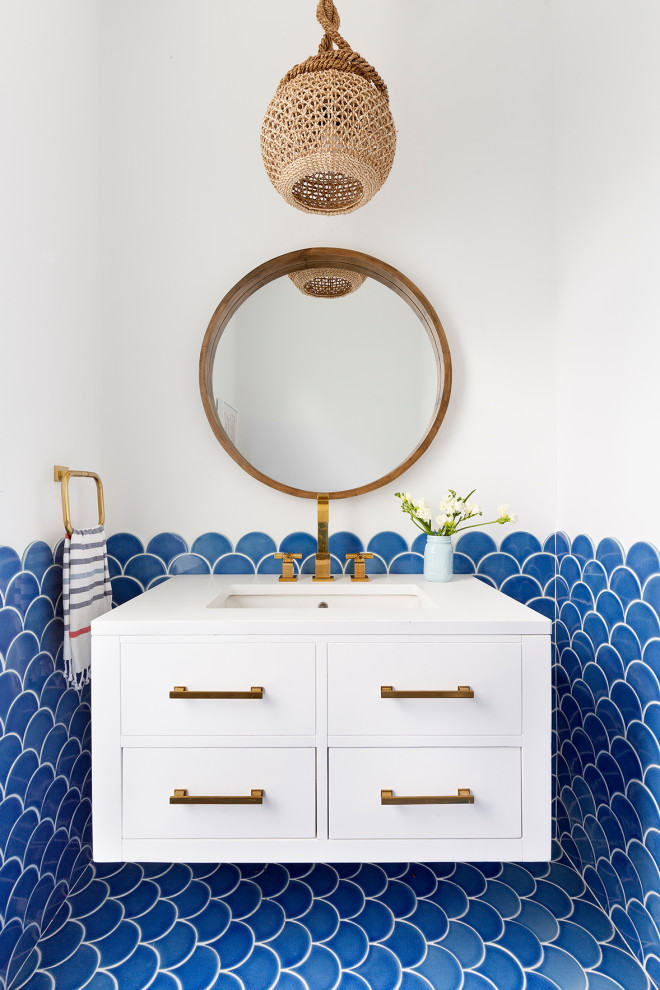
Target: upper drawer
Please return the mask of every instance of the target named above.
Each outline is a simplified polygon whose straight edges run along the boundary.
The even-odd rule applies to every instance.
[[[180,644],[121,644],[121,687],[122,733],[126,735],[286,735],[313,734],[315,730],[315,644],[190,643]],[[170,698],[170,691],[183,685],[191,692],[249,692],[252,687],[263,687],[263,697],[198,699],[194,698]]]
[[[355,735],[486,735],[519,734],[521,730],[521,646],[515,643],[470,643],[333,644],[329,646],[328,689],[328,732],[332,734]],[[459,687],[469,687],[475,697],[397,697],[395,692],[456,692]],[[382,697],[382,687],[393,687],[394,696]]]

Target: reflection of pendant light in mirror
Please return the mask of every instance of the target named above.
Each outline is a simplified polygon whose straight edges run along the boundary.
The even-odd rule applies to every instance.
[[[316,15],[325,32],[318,53],[292,68],[282,79],[266,112],[261,131],[262,158],[271,182],[289,204],[307,213],[329,215],[350,213],[367,203],[386,181],[393,162],[396,142],[396,132],[389,106],[387,87],[374,68],[352,49],[338,32],[339,17],[332,0],[319,0]]]
[[[296,287],[305,295],[316,298],[341,298],[357,290],[365,282],[366,276],[352,270],[327,267],[315,267],[289,273],[289,277]]]

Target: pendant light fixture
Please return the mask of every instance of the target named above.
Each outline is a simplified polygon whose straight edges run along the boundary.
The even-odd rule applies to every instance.
[[[289,277],[296,287],[305,295],[310,297],[331,299],[343,297],[356,291],[365,282],[366,276],[352,270],[327,267],[315,267],[289,273]]]
[[[261,131],[261,150],[265,168],[274,187],[290,205],[310,214],[335,215],[353,212],[369,201],[385,182],[394,160],[397,133],[389,107],[387,87],[375,69],[351,47],[339,33],[339,16],[332,0],[319,0],[315,15],[325,32],[317,54],[295,66],[283,77],[266,112]]]

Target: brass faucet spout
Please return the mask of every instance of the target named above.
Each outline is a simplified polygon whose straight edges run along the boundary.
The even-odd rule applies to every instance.
[[[331,560],[329,552],[329,495],[320,493],[317,497],[317,552],[315,556],[315,566],[314,581],[334,581],[331,571]]]

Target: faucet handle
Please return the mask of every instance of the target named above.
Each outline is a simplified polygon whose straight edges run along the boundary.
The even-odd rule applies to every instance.
[[[302,554],[286,552],[287,553],[275,553],[273,558],[282,560],[282,574],[279,578],[279,582],[292,582],[297,580],[297,576],[294,574],[293,567],[293,559],[302,559]]]
[[[369,579],[365,572],[365,560],[373,558],[373,553],[361,552],[357,553],[346,553],[346,560],[354,560],[354,573],[351,577],[351,580],[358,581],[368,581]]]

